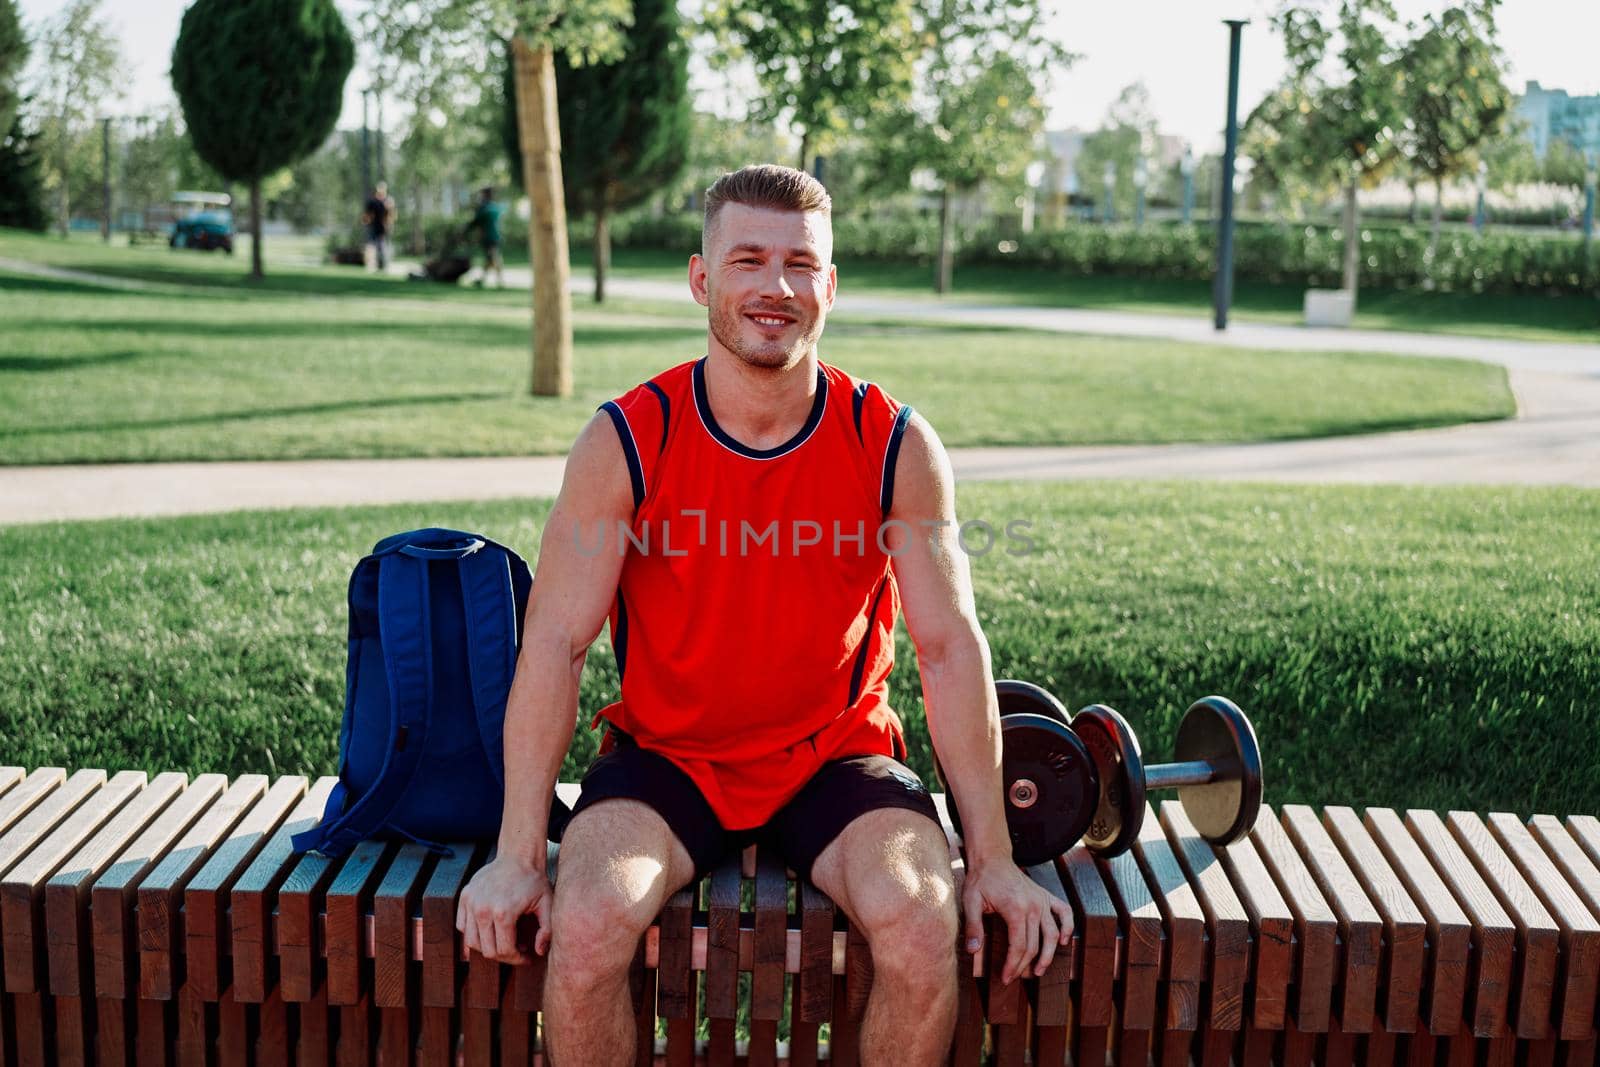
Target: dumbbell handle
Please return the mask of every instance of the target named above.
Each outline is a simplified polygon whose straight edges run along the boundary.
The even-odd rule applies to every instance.
[[[1214,781],[1227,770],[1224,764],[1209,759],[1161,764],[1147,764],[1144,769],[1145,789],[1162,789],[1204,784]]]

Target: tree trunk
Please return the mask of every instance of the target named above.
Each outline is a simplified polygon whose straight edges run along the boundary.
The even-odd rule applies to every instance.
[[[953,203],[947,184],[941,192],[939,245],[935,283],[935,293],[944,294],[952,288],[953,263],[952,246],[952,225]]]
[[[567,397],[572,391],[572,328],[568,284],[570,267],[552,50],[547,46],[535,48],[519,35],[513,39],[516,93],[519,121],[519,143],[532,209],[529,232],[531,263],[533,267],[533,309],[534,317],[532,394]]]
[[[1342,288],[1350,293],[1352,310],[1355,306],[1360,262],[1360,241],[1357,198],[1358,182],[1356,175],[1353,171],[1347,180],[1344,210],[1344,255]]]
[[[1430,239],[1427,249],[1425,260],[1430,266],[1434,258],[1441,232],[1442,216],[1442,178],[1436,177],[1434,181],[1435,189],[1435,197],[1432,214]]]
[[[797,168],[803,172],[807,170],[807,161],[810,149],[811,139],[811,131],[807,129],[802,132],[799,152],[799,156],[797,164]]]
[[[413,204],[409,253],[413,255],[426,255],[426,241],[423,222],[424,206],[424,192],[421,180],[413,182]]]
[[[70,212],[68,190],[64,177],[58,190],[57,205],[57,223],[60,236],[65,239],[69,234]]]
[[[261,179],[257,177],[250,180],[250,228],[252,248],[251,253],[251,280],[260,281],[264,276],[263,268],[261,216]]]
[[[1413,177],[1407,180],[1407,184],[1410,194],[1410,203],[1408,209],[1408,224],[1413,225],[1417,224],[1419,207],[1418,188],[1418,181]]]
[[[594,303],[603,303],[606,277],[610,267],[611,243],[609,232],[608,195],[603,189],[596,202],[593,254],[594,286]]]

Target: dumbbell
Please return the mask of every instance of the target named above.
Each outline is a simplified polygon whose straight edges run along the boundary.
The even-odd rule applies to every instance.
[[[1069,715],[1060,701],[1041,687],[1022,681],[1002,680],[995,683],[1000,715],[1005,816],[1015,862],[1024,867],[1048,862],[1066,852],[1090,827],[1103,796],[1097,763],[1069,722]],[[953,828],[962,834],[962,818],[941,766],[935,756],[935,769],[946,793]]]
[[[1254,827],[1262,799],[1262,769],[1258,743],[1250,720],[1231,700],[1213,695],[1193,703],[1180,723],[1174,743],[1174,762],[1144,765],[1137,738],[1123,717],[1105,705],[1089,705],[1071,719],[1072,730],[1088,749],[1096,768],[1100,794],[1094,815],[1082,838],[1087,847],[1100,856],[1112,856],[1128,850],[1139,835],[1146,809],[1146,792],[1156,789],[1176,789],[1186,815],[1201,835],[1214,844],[1225,845],[1241,839]]]

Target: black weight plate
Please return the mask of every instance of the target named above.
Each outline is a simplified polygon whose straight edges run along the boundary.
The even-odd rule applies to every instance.
[[[1095,764],[1101,788],[1095,815],[1083,838],[1085,845],[1098,855],[1110,857],[1127,851],[1138,837],[1146,811],[1144,771],[1141,752],[1136,736],[1124,718],[1109,706],[1094,704],[1081,709],[1072,720],[1071,727],[1084,742]]]
[[[1064,705],[1049,691],[1033,683],[1011,679],[1004,679],[994,682],[1000,716],[1004,716],[1018,712],[1040,714],[1053,718],[1064,724],[1069,724],[1070,717]]]
[[[1262,767],[1258,743],[1251,723],[1237,705],[1222,696],[1208,696],[1192,704],[1179,724],[1174,747],[1174,762],[1207,761],[1216,767],[1214,779],[1208,783],[1178,787],[1177,792],[1186,814],[1201,835],[1216,844],[1225,845],[1244,838],[1255,825],[1262,800]]]
[[[1082,835],[1092,819],[1100,788],[1093,760],[1080,738],[1066,725],[1048,716],[1024,712],[1001,717],[1003,752],[1002,774],[1007,822],[1015,862],[1024,867],[1050,861],[1066,852]]]

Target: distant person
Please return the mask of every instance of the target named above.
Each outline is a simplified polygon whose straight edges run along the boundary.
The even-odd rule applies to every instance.
[[[366,257],[368,269],[386,270],[388,264],[389,240],[395,217],[395,202],[388,192],[386,182],[378,182],[364,207],[362,218],[366,240]]]
[[[493,186],[485,186],[480,191],[474,216],[466,228],[468,233],[477,231],[483,256],[483,262],[480,274],[474,284],[480,287],[484,286],[490,269],[494,269],[497,288],[504,288],[503,263],[501,250],[502,236],[500,221],[504,208],[495,198]]]

